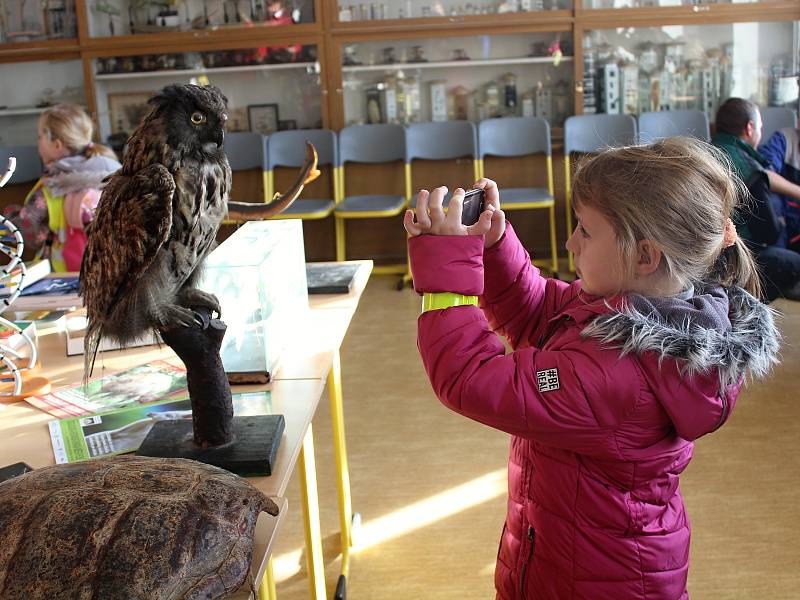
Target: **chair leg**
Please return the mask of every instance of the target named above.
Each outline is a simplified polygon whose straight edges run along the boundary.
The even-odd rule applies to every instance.
[[[335,230],[336,252],[336,261],[342,261],[346,260],[345,220],[335,215]]]
[[[556,234],[555,206],[553,202],[549,209],[550,233],[550,240],[552,264],[552,270],[553,276],[557,276],[558,268],[557,243]]]

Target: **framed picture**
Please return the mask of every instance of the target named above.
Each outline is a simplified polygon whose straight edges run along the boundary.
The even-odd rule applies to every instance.
[[[114,93],[108,94],[108,106],[111,129],[112,134],[124,133],[130,135],[138,125],[146,113],[149,108],[147,102],[154,94],[154,92],[131,92],[127,93]]]
[[[280,120],[278,123],[278,130],[280,131],[293,130],[297,129],[296,120]]]
[[[228,117],[226,128],[228,132],[246,132],[250,131],[248,112],[246,107],[237,107],[235,108],[231,108],[227,111]]]
[[[265,135],[273,132],[278,131],[279,118],[278,113],[278,104],[260,104],[258,105],[248,105],[248,114],[251,131],[260,133]]]

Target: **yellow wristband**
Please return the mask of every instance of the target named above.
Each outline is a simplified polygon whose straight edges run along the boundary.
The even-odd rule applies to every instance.
[[[452,293],[423,293],[422,310],[423,313],[428,311],[445,309],[450,307],[467,305],[478,306],[478,296],[469,296]]]

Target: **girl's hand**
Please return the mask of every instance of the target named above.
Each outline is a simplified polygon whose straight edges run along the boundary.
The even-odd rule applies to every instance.
[[[404,216],[404,227],[411,237],[424,234],[433,235],[482,235],[490,231],[493,209],[485,210],[479,217],[478,221],[469,227],[461,224],[462,206],[465,191],[461,188],[457,188],[454,192],[449,204],[446,216],[443,207],[443,199],[447,192],[447,188],[443,186],[435,189],[430,193],[426,190],[421,190],[417,196],[416,221],[412,210],[407,210]]]
[[[485,214],[490,213],[490,225],[489,230],[485,232],[484,247],[489,248],[496,244],[503,237],[505,230],[505,219],[504,212],[500,209],[499,192],[496,182],[490,179],[482,178],[473,185],[473,188],[485,189],[485,210],[479,219],[483,220]]]

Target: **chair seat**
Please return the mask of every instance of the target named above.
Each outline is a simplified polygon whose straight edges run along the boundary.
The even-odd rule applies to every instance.
[[[401,212],[406,205],[406,199],[401,195],[361,195],[347,197],[339,204],[335,208],[335,213],[339,216],[345,218],[360,218],[369,217],[392,216]]]
[[[532,208],[540,207],[545,208],[551,206],[554,202],[554,198],[546,188],[509,188],[500,190],[500,201],[501,207],[505,210],[509,209]]]
[[[279,217],[290,218],[321,219],[326,217],[332,213],[335,206],[334,201],[329,199],[298,199],[287,209],[280,214]]]

